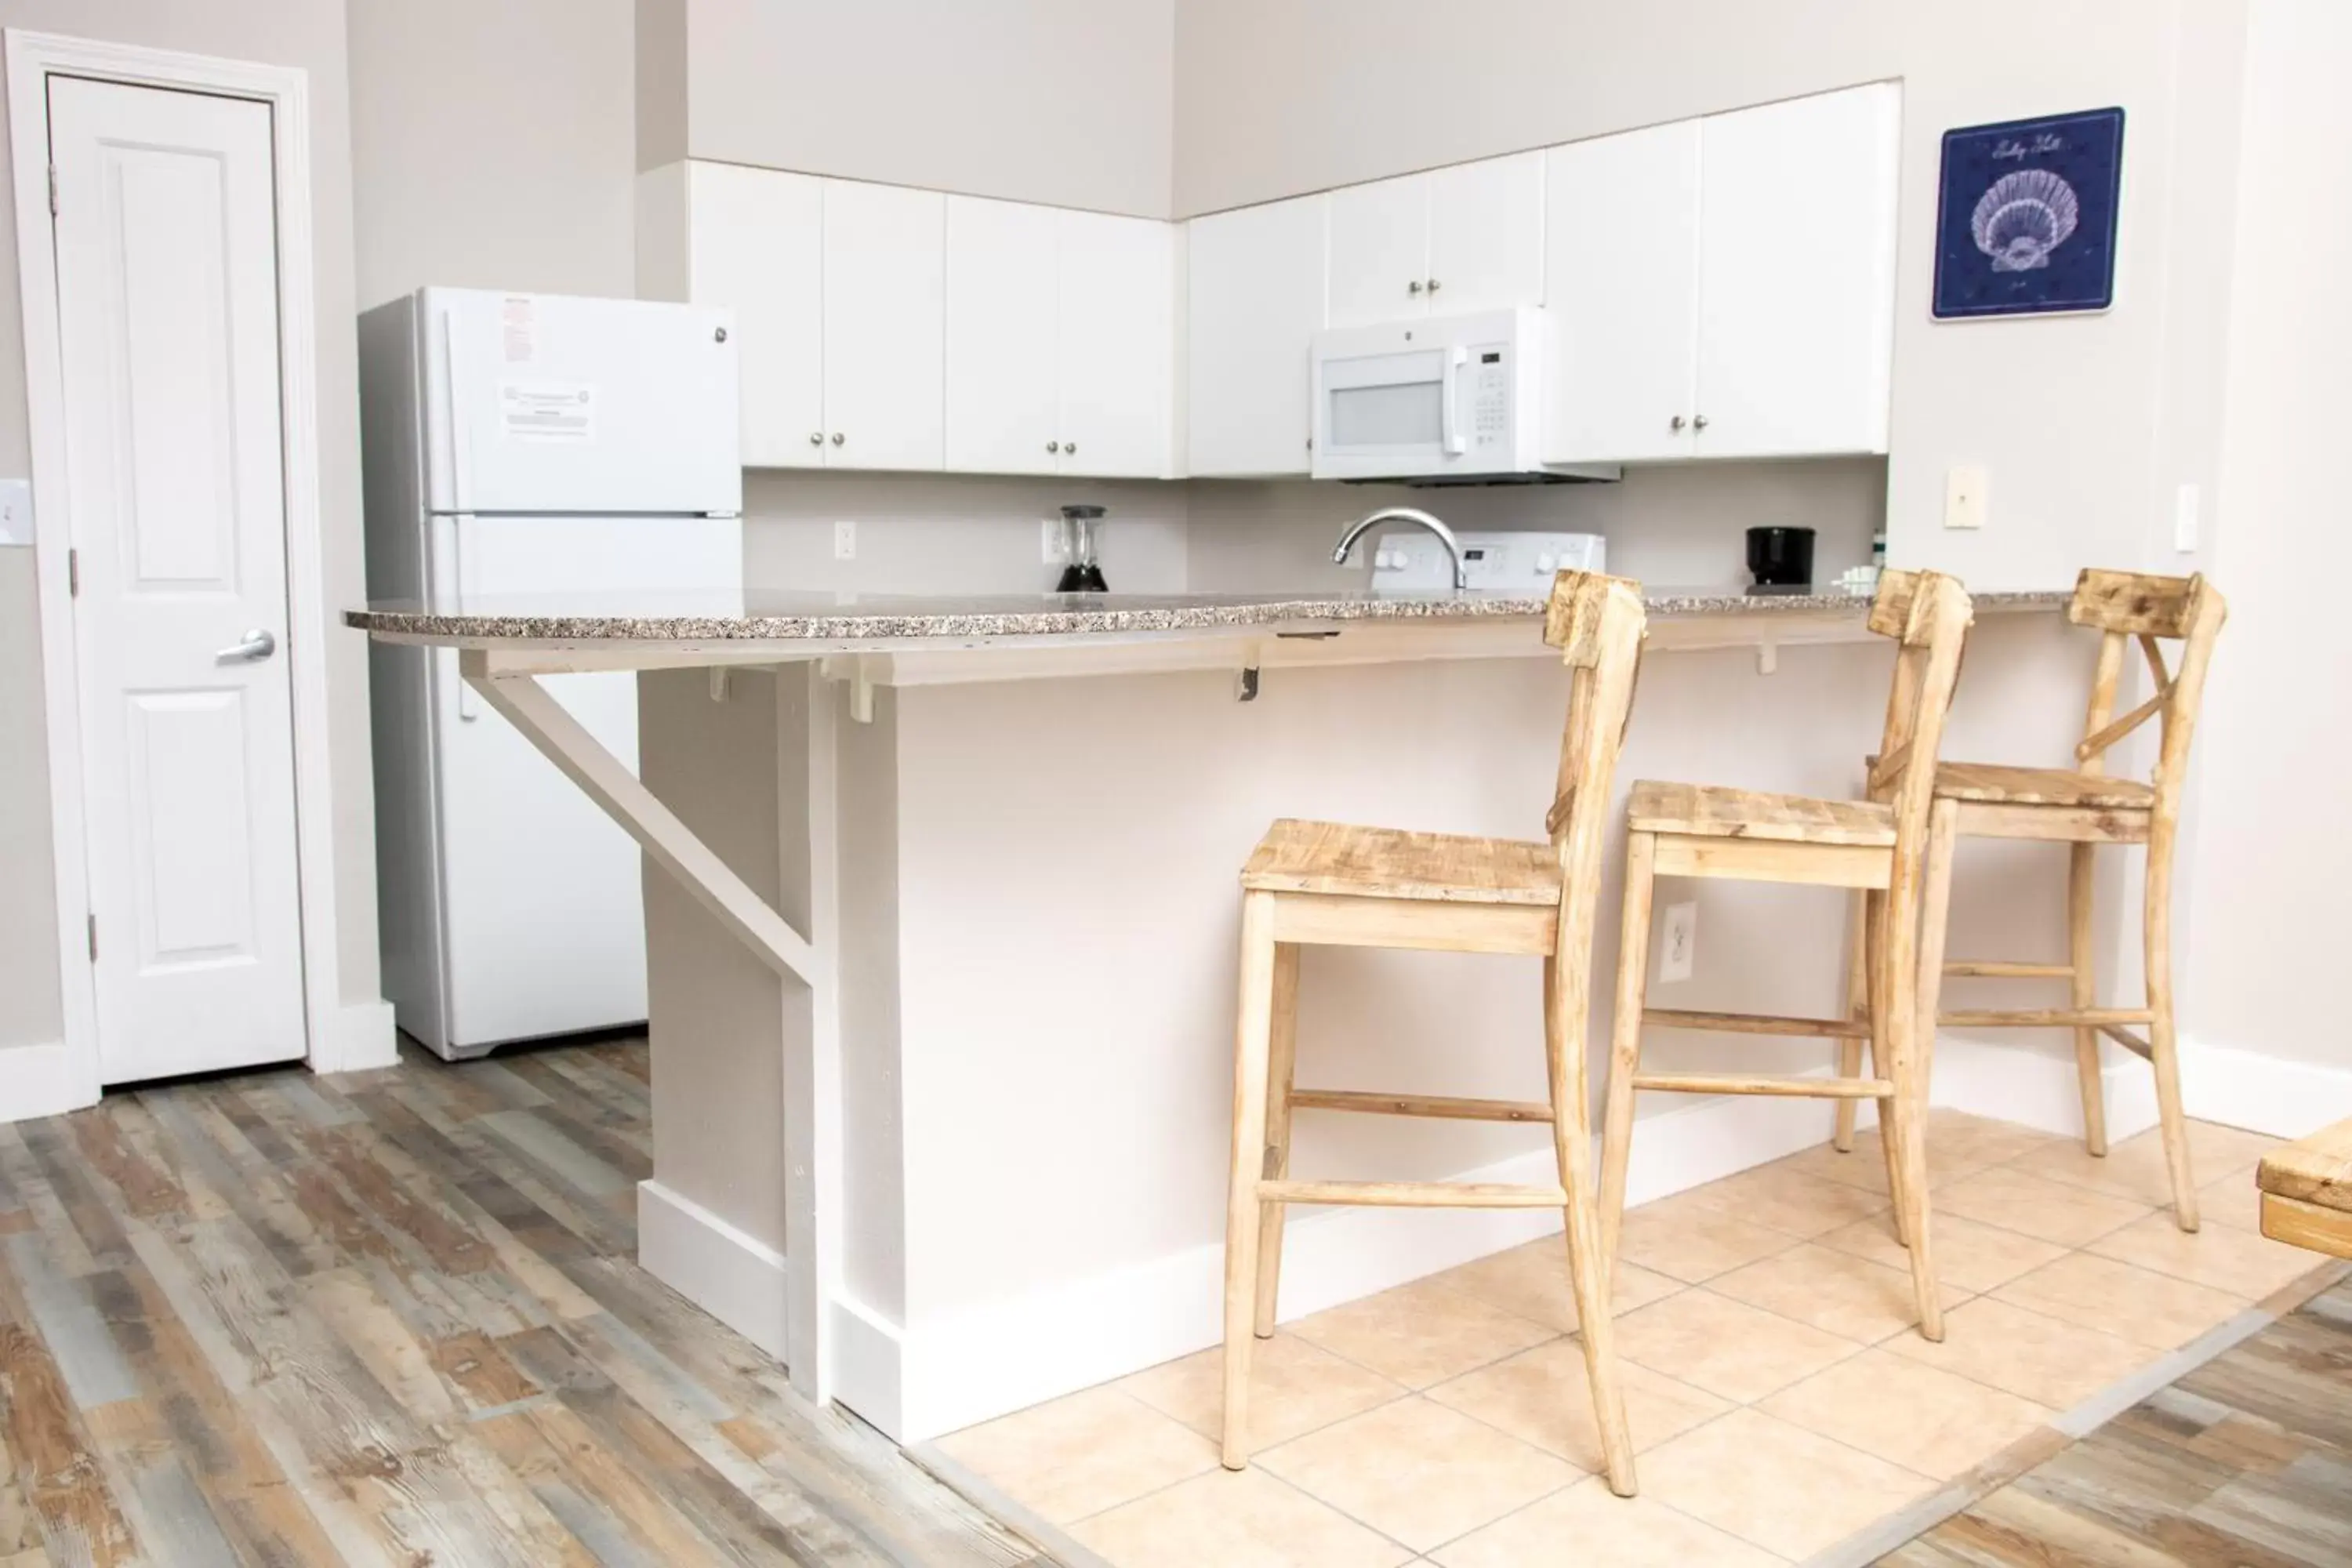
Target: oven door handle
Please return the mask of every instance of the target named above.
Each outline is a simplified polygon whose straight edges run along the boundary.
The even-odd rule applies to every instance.
[[[1442,374],[1441,408],[1441,440],[1443,454],[1448,458],[1462,456],[1466,452],[1466,443],[1459,429],[1458,401],[1458,383],[1460,371],[1468,362],[1466,348],[1455,345],[1444,352]]]

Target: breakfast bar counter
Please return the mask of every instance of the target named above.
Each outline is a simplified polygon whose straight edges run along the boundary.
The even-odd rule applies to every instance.
[[[382,604],[346,617],[374,638],[436,647],[436,680],[479,692],[646,848],[655,1174],[639,1188],[640,1258],[655,1274],[783,1359],[793,1381],[910,1444],[1216,1342],[1219,1330],[1238,868],[1271,819],[1296,816],[1539,839],[1568,685],[1542,636],[1540,599],[1243,595],[856,599],[757,592],[634,599]],[[1887,679],[1862,596],[1652,589],[1647,663],[1619,776],[1706,777],[1814,795],[1853,793]],[[1465,955],[1328,949],[1307,956],[1316,1004],[1300,1021],[1300,1081],[1328,1081],[1342,1041],[1354,1088],[1539,1099],[1536,964]],[[1533,1212],[1315,1211],[1292,1225],[1282,1311],[1286,1320],[1529,1238],[1559,1220]],[[1815,889],[1707,888],[1696,970],[1675,1005],[1820,1015],[1842,994],[1832,940],[1774,960],[1794,921],[1843,921],[1842,900]],[[2005,754],[2054,742],[2080,724],[2080,693],[2051,679],[2064,592],[1983,593],[1951,747]],[[1553,1158],[1538,1130],[1477,1122],[1307,1127],[1297,1159],[1303,1171],[1516,1182]],[[1821,1106],[1699,1101],[1638,1144],[1634,1200],[1723,1175],[1827,1136]],[[565,673],[638,670],[637,767],[601,747],[559,702]],[[1808,1041],[1743,1042],[1748,1066],[1805,1065]],[[1722,1041],[1665,1038],[1656,1050],[1704,1068]]]

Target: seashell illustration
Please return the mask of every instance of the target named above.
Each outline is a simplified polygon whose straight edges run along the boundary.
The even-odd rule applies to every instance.
[[[2076,229],[2080,208],[2075,192],[2065,179],[2045,169],[2021,169],[2003,175],[1985,191],[1974,208],[1971,224],[1975,244],[1990,258],[1995,272],[2022,271],[2048,267],[2051,253]]]

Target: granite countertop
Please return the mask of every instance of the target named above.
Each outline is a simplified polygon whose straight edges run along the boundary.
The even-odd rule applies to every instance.
[[[589,642],[836,641],[1173,633],[1357,622],[1453,623],[1543,616],[1546,599],[1481,594],[1420,595],[1223,594],[1183,595],[1045,594],[1031,595],[865,595],[729,590],[700,593],[469,596],[454,606],[390,600],[345,613],[347,625],[374,634],[436,641]],[[1837,591],[1752,595],[1737,589],[1648,587],[1643,597],[1652,617],[1864,615],[1869,598]],[[1992,591],[1973,595],[1980,612],[2059,608],[2071,597],[2067,590]]]

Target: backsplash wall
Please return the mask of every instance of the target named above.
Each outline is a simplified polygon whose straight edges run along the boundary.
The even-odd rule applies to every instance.
[[[1745,583],[1744,529],[1759,524],[1805,525],[1817,529],[1816,580],[1826,583],[1869,558],[1871,535],[1884,515],[1884,459],[1701,464],[1633,469],[1621,483],[1430,490],[1284,480],[1101,481],[1007,477],[762,471],[746,473],[746,582],[758,588],[864,593],[1027,594],[1052,588],[1060,568],[1041,560],[1041,523],[1066,502],[1096,502],[1109,511],[1099,542],[1104,572],[1115,592],[1360,592],[1370,584],[1365,552],[1345,567],[1332,564],[1328,552],[1347,522],[1384,503],[1420,506],[1459,530],[1548,530],[1600,533],[1608,540],[1610,570],[1666,586],[1731,586]],[[857,522],[857,557],[844,562],[834,555],[835,522]]]

